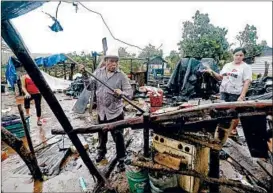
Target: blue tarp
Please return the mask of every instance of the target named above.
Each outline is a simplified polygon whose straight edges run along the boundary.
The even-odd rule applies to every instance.
[[[17,76],[14,63],[13,59],[10,56],[10,58],[7,65],[6,69],[6,73],[5,74],[7,82],[11,85],[12,88],[14,88],[14,84],[15,84],[17,80]]]
[[[67,58],[65,55],[61,54],[54,54],[56,55],[52,55],[47,57],[40,57],[35,59],[35,61],[38,66],[51,67],[59,63],[63,62],[68,59]]]
[[[27,13],[43,5],[46,1],[2,1],[1,4],[1,20],[7,20],[12,19]]]
[[[40,57],[35,59],[35,63],[40,67],[42,66],[47,67],[51,67],[66,60],[67,60],[66,56],[62,54],[57,54],[46,57]],[[15,67],[20,66],[20,61],[13,57],[10,57],[6,68],[6,72],[5,75],[8,82],[11,86],[13,89],[15,82],[16,84],[17,76]]]

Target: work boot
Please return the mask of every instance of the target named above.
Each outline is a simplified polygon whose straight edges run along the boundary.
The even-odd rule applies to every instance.
[[[105,160],[105,156],[106,155],[99,153],[96,158],[96,162],[98,163],[102,161],[104,158]]]

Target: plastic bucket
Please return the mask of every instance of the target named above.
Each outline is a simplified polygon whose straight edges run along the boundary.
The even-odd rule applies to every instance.
[[[150,186],[151,188],[150,189],[151,193],[161,193],[165,191],[161,189],[156,187],[156,185],[155,187],[151,181],[149,181]]]
[[[177,175],[165,176],[164,174],[164,178],[160,178],[152,177],[149,173],[149,178],[150,182],[151,190],[152,193],[157,193],[164,192],[165,189],[169,188],[173,188],[178,186],[178,184]]]
[[[126,175],[128,181],[129,187],[131,193],[143,193],[148,192],[149,188],[149,186],[148,173],[144,171],[135,171],[137,172],[132,171],[128,171],[127,170]]]
[[[158,92],[160,95],[159,96],[154,93],[150,94],[150,101],[151,107],[162,107],[163,101],[163,92],[164,91],[160,90]]]

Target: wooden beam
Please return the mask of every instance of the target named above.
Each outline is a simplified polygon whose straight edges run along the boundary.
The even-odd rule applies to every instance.
[[[42,181],[43,180],[43,176],[41,171],[38,165],[37,161],[35,157],[24,145],[23,141],[15,136],[3,127],[1,127],[1,140],[7,144],[9,146],[16,151],[18,155],[22,158],[25,163],[30,171],[34,179]]]

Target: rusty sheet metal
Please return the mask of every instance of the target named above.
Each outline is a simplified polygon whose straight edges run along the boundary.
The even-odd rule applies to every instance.
[[[165,137],[161,135],[154,133],[153,140],[153,146],[158,152],[167,154],[172,155],[176,157],[180,157],[182,159],[187,163],[185,166],[186,169],[190,169],[193,170],[194,168],[194,164],[196,152],[196,150],[195,146],[184,142]],[[191,192],[193,191],[194,177],[190,176],[183,176],[183,175],[179,177],[180,181],[180,186],[182,186],[186,191]]]
[[[192,162],[193,162],[192,157],[193,156],[195,155],[195,149],[194,145],[189,144],[169,138],[163,136],[158,134],[154,133],[153,140],[153,146],[158,152],[162,153],[166,153],[168,154],[178,156],[187,159],[189,164]]]
[[[180,168],[181,163],[181,159],[177,158],[174,157],[166,154],[158,153],[154,156],[155,163],[156,162],[162,165],[166,166],[175,170],[179,170]]]

